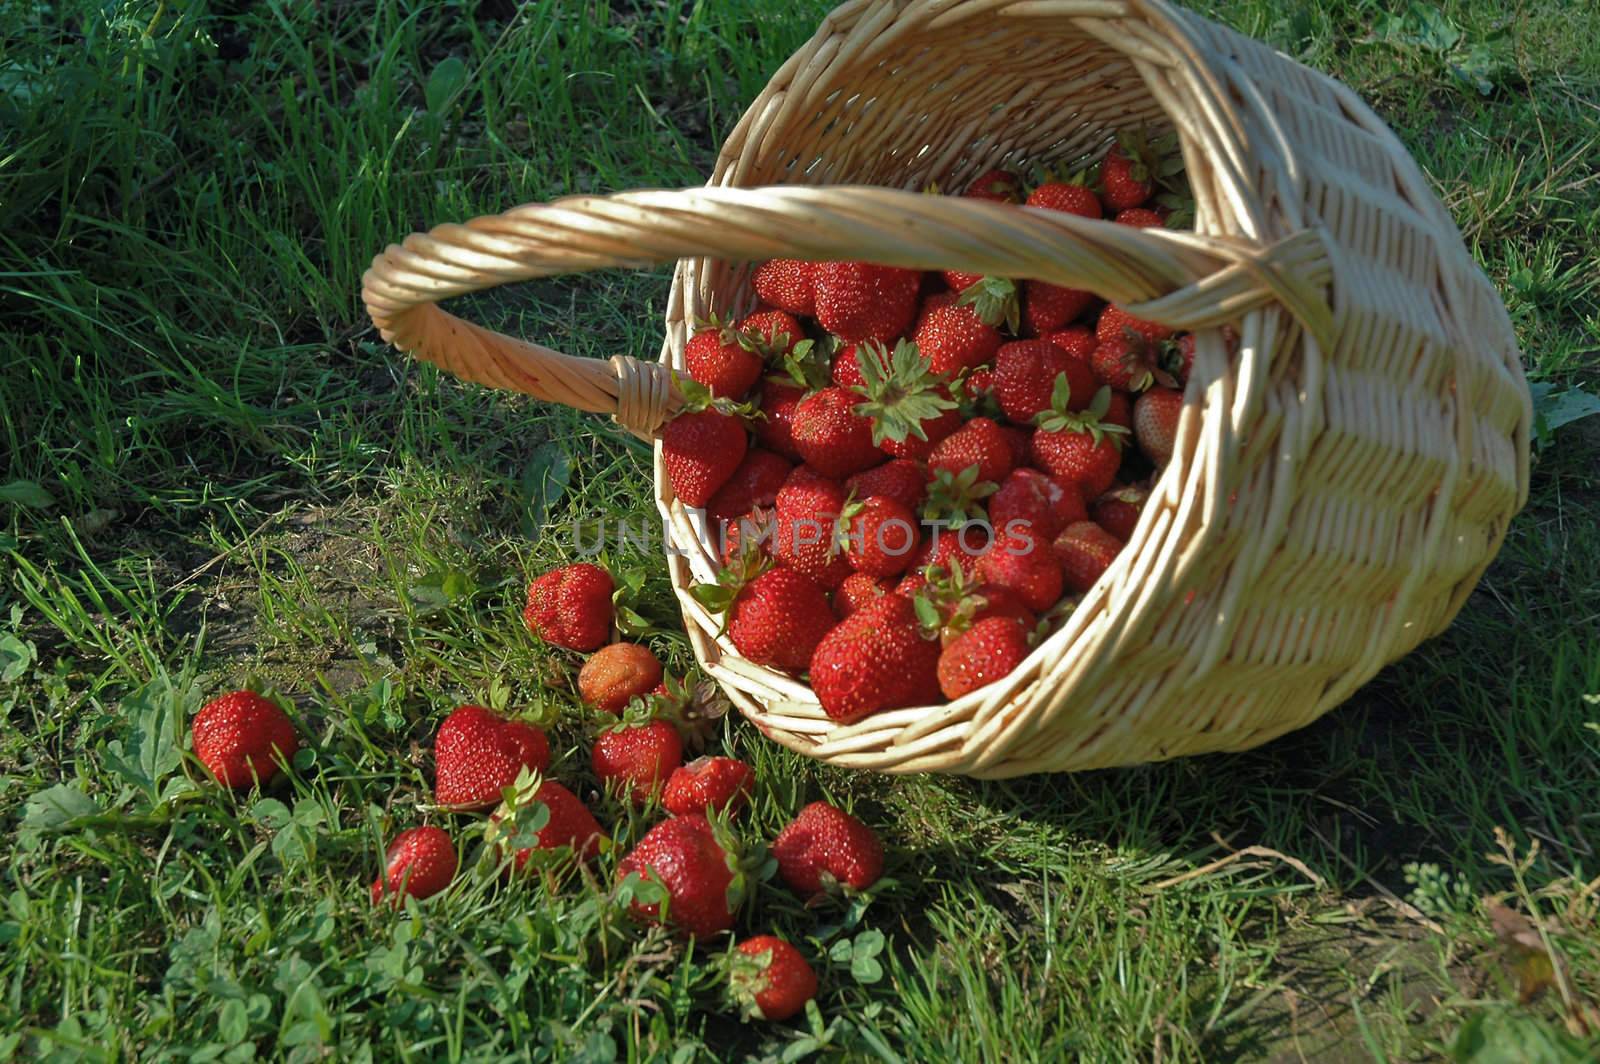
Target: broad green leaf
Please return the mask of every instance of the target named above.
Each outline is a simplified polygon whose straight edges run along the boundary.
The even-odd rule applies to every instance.
[[[451,56],[440,62],[432,71],[425,86],[425,100],[428,112],[436,115],[443,111],[467,82],[467,66],[459,57]]]
[[[31,642],[26,642],[11,634],[0,635],[0,682],[9,684],[21,679],[36,659],[36,649]]]
[[[72,785],[62,783],[54,785],[39,792],[28,799],[21,825],[23,831],[34,832],[58,830],[66,828],[79,818],[100,813],[100,806],[94,800]]]
[[[1558,391],[1548,382],[1537,382],[1529,386],[1533,397],[1535,439],[1542,445],[1548,442],[1556,430],[1584,418],[1600,413],[1600,397],[1577,388]]]
[[[572,466],[571,455],[561,441],[551,441],[539,446],[520,476],[521,487],[527,500],[524,524],[526,533],[535,537],[551,511],[564,495],[570,481]]]
[[[16,480],[0,486],[0,502],[6,502],[38,509],[44,509],[53,506],[55,501],[48,491],[34,481]]]

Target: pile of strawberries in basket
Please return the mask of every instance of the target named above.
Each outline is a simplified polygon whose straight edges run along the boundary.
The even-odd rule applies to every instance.
[[[685,346],[684,410],[661,431],[665,466],[675,496],[688,507],[702,507],[723,538],[719,582],[694,589],[700,602],[723,618],[727,636],[746,660],[805,675],[830,718],[847,723],[884,710],[958,698],[1010,674],[1108,568],[1135,528],[1151,480],[1171,457],[1195,340],[1078,290],[1026,279],[909,270],[860,262],[779,260],[761,263],[752,281],[763,307],[736,322],[710,321]],[[996,170],[979,177],[963,194],[1148,228],[1169,222],[1168,197],[1153,198],[1173,169],[1132,138],[1107,153],[1098,171],[1098,193],[1081,180],[1046,180],[1027,190],[1018,175]]]

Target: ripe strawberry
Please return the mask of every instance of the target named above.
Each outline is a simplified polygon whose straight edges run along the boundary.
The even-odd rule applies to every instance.
[[[724,566],[731,566],[747,549],[757,555],[769,551],[776,526],[775,511],[765,508],[757,508],[749,513],[719,526],[723,546],[721,559]]]
[[[992,394],[994,382],[994,369],[990,367],[981,367],[974,370],[965,377],[962,383],[963,391],[974,400],[981,401]]]
[[[882,876],[884,854],[882,843],[872,829],[853,816],[825,802],[818,801],[806,805],[773,841],[769,852],[777,860],[779,875],[789,887],[807,899],[838,886],[861,892],[871,886]]]
[[[532,810],[534,803],[542,804],[549,813],[545,825],[532,833],[537,841],[534,847],[518,849],[512,857],[514,869],[521,870],[526,865],[534,848],[550,850],[565,846],[585,862],[598,855],[604,831],[582,800],[561,784],[552,780],[541,780],[537,789],[530,795],[516,795],[512,801],[503,802],[490,819],[491,825],[485,840],[498,846],[503,855],[505,844],[514,831],[517,817]]]
[[[960,409],[944,409],[936,416],[917,422],[918,429],[899,441],[887,436],[881,442],[880,449],[892,457],[925,462],[939,443],[958,430],[964,424]],[[922,433],[926,438],[920,438],[916,432]],[[942,392],[941,397],[948,394]]]
[[[1008,618],[1022,626],[1025,631],[1032,631],[1037,622],[1036,616],[1013,590],[994,584],[977,582],[976,565],[973,559],[955,560],[948,568],[934,568],[925,571],[925,583],[915,594],[914,603],[926,627],[938,626],[941,647],[947,647],[979,621],[992,617]]]
[[[668,721],[657,719],[643,724],[622,724],[601,733],[595,740],[591,754],[591,763],[596,775],[607,789],[622,793],[636,805],[642,805],[663,786],[668,777],[682,762],[682,741],[676,728]]]
[[[1135,437],[1141,449],[1158,468],[1167,465],[1173,454],[1178,424],[1183,404],[1183,393],[1172,388],[1153,388],[1136,399],[1133,415]]]
[[[859,399],[852,391],[837,387],[827,387],[806,397],[795,410],[793,432],[796,445],[807,464],[826,476],[840,478],[873,466],[884,459],[874,439],[872,421],[854,411]]]
[[[1164,226],[1164,218],[1158,212],[1142,207],[1134,207],[1119,211],[1114,219],[1115,223],[1141,228],[1160,228]]]
[[[1142,163],[1130,159],[1121,146],[1113,146],[1102,159],[1099,175],[1099,180],[1105,205],[1113,210],[1120,211],[1141,206],[1150,198],[1154,191],[1154,185],[1148,170]]]
[[[943,270],[940,275],[942,279],[951,291],[959,295],[964,294],[967,289],[986,278],[983,274],[954,270]]]
[[[729,480],[744,458],[748,443],[745,428],[739,420],[712,408],[679,414],[663,426],[661,434],[663,460],[674,495],[687,507],[704,507],[723,484]]]
[[[1132,407],[1129,396],[1125,393],[1112,390],[1105,411],[1099,419],[1108,429],[1113,426],[1120,427],[1124,435],[1132,432]]]
[[[925,301],[912,334],[912,340],[935,374],[950,375],[982,365],[992,359],[1001,342],[1000,331],[991,324],[986,324],[972,304],[952,293],[931,297]]]
[[[926,494],[927,480],[918,464],[910,459],[896,458],[882,465],[852,476],[845,483],[846,490],[858,498],[881,496],[894,500],[914,511],[922,502]]]
[[[864,382],[859,360],[864,353],[869,357],[882,357],[886,355],[885,349],[879,344],[860,344],[852,343],[840,347],[833,357],[830,368],[830,379],[835,386],[854,390]]]
[[[953,529],[936,526],[922,545],[914,559],[912,569],[895,588],[895,593],[909,598],[927,585],[926,574],[929,570],[947,573],[958,567],[968,572],[973,571],[976,560],[986,552],[991,544],[993,530],[982,523],[975,522]]]
[[[765,365],[764,352],[754,337],[731,325],[722,324],[713,320],[712,324],[698,331],[687,343],[684,350],[685,366],[690,377],[708,388],[713,396],[738,398],[751,389],[759,378]]]
[[[618,880],[632,874],[659,880],[669,896],[664,919],[677,929],[703,939],[732,928],[738,901],[734,857],[718,842],[710,822],[703,816],[673,817],[653,826],[618,864]],[[663,920],[660,903],[633,903],[631,908],[637,917],[656,922]]]
[[[1059,211],[1087,218],[1098,219],[1103,215],[1101,203],[1092,190],[1080,183],[1069,181],[1050,181],[1036,187],[1027,198],[1025,205]]]
[[[706,815],[709,811],[737,811],[747,803],[753,789],[754,776],[751,767],[737,759],[726,757],[700,757],[675,770],[669,778],[663,793],[663,806],[674,816]]]
[[[760,353],[770,358],[780,359],[785,355],[794,353],[801,343],[809,344],[803,328],[793,315],[782,310],[769,309],[750,314],[739,322],[738,329],[754,343]]]
[[[1131,487],[1115,488],[1095,501],[1091,511],[1091,519],[1119,540],[1125,542],[1131,539],[1144,504],[1148,497],[1148,492],[1140,488]]]
[[[1094,522],[1086,521],[1072,524],[1062,531],[1052,545],[1052,551],[1060,564],[1066,589],[1075,593],[1086,593],[1106,570],[1123,547],[1123,543]]]
[[[1104,492],[1113,482],[1121,460],[1121,444],[1126,431],[1119,426],[1108,424],[1103,420],[1110,407],[1112,395],[1109,389],[1102,387],[1087,410],[1075,414],[1059,406],[1040,416],[1039,426],[1032,439],[1032,451],[1036,466],[1049,473],[1077,485],[1083,498],[1094,497]]]
[[[971,465],[978,466],[977,480],[998,484],[1012,468],[1013,458],[1011,448],[998,424],[990,419],[981,417],[970,420],[960,429],[939,443],[929,456],[928,465],[931,474],[943,469],[955,476]]]
[[[393,904],[399,905],[404,895],[424,899],[445,890],[453,880],[459,864],[455,845],[446,831],[437,826],[421,826],[404,831],[397,835],[386,850],[384,871],[373,881],[370,890],[372,904],[379,904],[387,894],[393,896]]]
[[[707,517],[713,521],[732,521],[758,507],[770,507],[793,467],[789,461],[777,453],[760,448],[750,448],[732,475],[710,499],[706,506]]]
[[[1032,468],[1019,468],[1012,471],[987,503],[990,523],[999,532],[1011,531],[1018,522],[1037,537],[1049,542],[1064,526],[1087,517],[1081,494],[1074,483],[1059,480]]]
[[[435,799],[441,805],[467,809],[488,807],[500,799],[502,790],[512,785],[523,768],[542,773],[549,765],[549,744],[542,730],[525,722],[508,720],[481,706],[463,705],[452,711],[440,725],[434,743],[436,778]]]
[[[835,721],[849,722],[882,710],[936,702],[938,644],[923,634],[912,602],[892,593],[860,609],[838,624],[818,645],[810,663],[811,684],[824,710]]]
[[[1084,313],[1094,301],[1094,294],[1088,291],[1064,287],[1037,280],[1027,280],[1024,284],[1023,317],[1027,332],[1034,336],[1041,336],[1059,329]]]
[[[807,667],[812,653],[833,625],[834,617],[826,595],[821,588],[794,569],[778,566],[756,576],[738,591],[727,614],[729,637],[742,656],[753,663],[797,671]]]
[[[800,466],[793,471],[777,498],[775,523],[770,550],[776,559],[810,579],[825,590],[835,589],[852,570],[837,547],[836,527],[846,499],[846,492],[837,482],[822,476],[808,466]]]
[[[893,583],[889,579],[876,577],[860,572],[852,572],[834,593],[832,603],[836,617],[841,621],[857,610],[882,597],[893,589]]]
[[[901,341],[890,354],[874,342],[862,346],[871,356],[857,359],[863,382],[852,390],[864,398],[854,410],[870,419],[873,442],[885,453],[898,457],[916,457],[931,449],[932,442],[959,428],[960,417],[955,400],[913,342]]]
[[[943,649],[937,670],[941,688],[946,697],[952,700],[1004,677],[1012,671],[1028,656],[1029,650],[1026,630],[1013,619],[1002,617],[990,617],[978,622]]]
[[[766,448],[792,460],[800,460],[801,456],[793,437],[793,413],[806,394],[805,390],[794,384],[768,378],[762,382],[759,401],[759,406],[764,417],[754,420],[754,431],[759,441]]]
[[[755,292],[764,303],[794,315],[812,316],[815,312],[815,267],[813,263],[791,259],[774,259],[760,265],[754,272],[752,281]]]
[[[1079,325],[1074,325],[1041,337],[1060,349],[1076,361],[1088,364],[1098,344],[1098,339],[1090,328]]]
[[[1051,408],[1053,394],[1063,376],[1067,387],[1067,409],[1076,411],[1088,408],[1097,385],[1089,367],[1074,359],[1051,343],[1043,340],[1025,340],[1009,343],[1000,348],[995,358],[994,391],[1006,418],[1023,425],[1031,425],[1038,414]]]
[[[982,199],[1000,202],[1019,203],[1023,200],[1021,181],[1015,174],[999,169],[994,169],[986,172],[971,182],[962,194],[964,197]]]
[[[916,271],[859,262],[830,262],[817,264],[815,315],[826,330],[848,341],[877,340],[888,344],[903,335],[915,312],[922,275]]]
[[[942,644],[947,646],[972,626],[983,620],[994,618],[1005,619],[1017,624],[1026,632],[1032,632],[1037,622],[1037,616],[1013,589],[990,583],[980,583],[965,595],[955,614],[941,631]],[[970,608],[963,604],[970,602]]]
[[[729,966],[729,993],[743,1016],[774,1022],[786,1021],[804,1010],[806,1003],[816,996],[818,985],[815,973],[797,948],[771,935],[760,935],[739,944]]]
[[[1101,313],[1096,324],[1096,336],[1101,343],[1115,339],[1129,339],[1137,335],[1153,345],[1172,336],[1175,331],[1166,325],[1134,317],[1114,304],[1108,304]]]
[[[613,620],[613,582],[607,570],[593,564],[578,563],[551,570],[529,584],[524,618],[529,628],[544,641],[567,649],[589,651],[605,643],[609,636]]]
[[[1031,459],[1031,443],[1032,433],[1029,429],[1007,423],[1001,423],[1001,430],[1011,450],[1013,468],[1020,467],[1029,463]]]
[[[1177,338],[1177,359],[1174,367],[1176,371],[1175,375],[1180,383],[1186,384],[1192,372],[1196,349],[1196,338],[1194,333],[1185,333]]]
[[[1120,392],[1139,392],[1158,384],[1170,386],[1176,382],[1159,364],[1159,346],[1148,342],[1136,334],[1100,341],[1090,362],[1094,379]]]
[[[1031,610],[1044,611],[1056,603],[1062,595],[1062,576],[1059,565],[1049,549],[1050,541],[1025,529],[1000,534],[990,549],[977,563],[977,576],[986,582],[1013,590]]]
[[[208,703],[196,714],[191,729],[194,752],[203,765],[226,788],[243,788],[257,780],[264,785],[280,772],[279,760],[287,761],[299,747],[298,737],[293,725],[279,706],[255,692],[238,689]]]
[[[845,553],[847,560],[855,571],[878,577],[891,577],[902,573],[910,565],[919,542],[918,516],[902,502],[883,496],[873,496],[847,504],[841,517],[847,528]]]
[[[646,647],[627,643],[613,643],[599,649],[583,664],[578,677],[578,689],[584,703],[606,712],[620,713],[632,699],[649,693],[662,679],[662,667],[656,655]]]

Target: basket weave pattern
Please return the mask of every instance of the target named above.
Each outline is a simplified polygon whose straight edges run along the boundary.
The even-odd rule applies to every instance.
[[[829,720],[803,682],[743,660],[686,590],[716,573],[715,530],[672,498],[657,448],[657,502],[677,547],[667,560],[695,653],[746,715],[775,741],[831,763],[885,771],[935,771],[994,777],[1119,765],[1256,745],[1312,721],[1454,618],[1527,494],[1530,400],[1506,312],[1419,169],[1391,133],[1348,88],[1230,31],[1156,0],[856,0],[834,11],[756,99],[726,142],[707,188],[566,199],[414,235],[376,258],[363,295],[384,338],[465,378],[606,414],[648,437],[678,403],[664,366],[678,369],[693,320],[751,309],[751,264],[767,258],[860,259],[922,269],[955,268],[1091,289],[1138,315],[1199,334],[1175,451],[1127,547],[1066,623],[1006,679],[944,706],[890,710],[845,727]],[[470,325],[434,305],[450,296],[534,276],[677,260],[660,364],[576,359]],[[1197,204],[1194,233],[1143,230],[1043,211],[914,193],[931,181],[955,189],[989,168],[1092,161],[1121,129],[1177,130]],[[1216,326],[1227,322],[1241,335],[1231,357]]]

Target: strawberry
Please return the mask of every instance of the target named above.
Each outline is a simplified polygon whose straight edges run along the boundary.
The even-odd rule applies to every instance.
[[[1114,304],[1108,304],[1101,312],[1096,324],[1096,337],[1102,344],[1109,340],[1140,337],[1154,345],[1172,336],[1175,330],[1162,324],[1134,317]]]
[[[729,994],[744,1016],[772,1022],[783,1022],[803,1011],[807,1002],[816,996],[818,985],[815,973],[797,948],[771,935],[761,935],[740,942],[729,965]]]
[[[873,443],[886,453],[899,457],[915,457],[922,450],[911,441],[928,444],[954,431],[961,421],[957,405],[943,385],[943,377],[935,373],[914,343],[903,341],[896,345],[892,353],[886,353],[881,345],[865,344],[861,349],[868,354],[857,358],[863,382],[852,390],[864,399],[854,410],[870,419]]]
[[[874,425],[869,419],[856,412],[857,396],[844,388],[828,387],[805,397],[795,410],[793,432],[796,445],[807,464],[826,476],[840,478],[871,467],[884,459],[874,439]]]
[[[1194,333],[1185,333],[1177,338],[1177,353],[1176,362],[1173,367],[1176,371],[1175,375],[1180,383],[1186,384],[1192,372],[1196,348],[1196,338]]]
[[[1049,181],[1036,187],[1025,202],[1026,206],[1054,210],[1092,219],[1100,219],[1103,215],[1101,203],[1092,190],[1077,181]]]
[[[764,303],[794,315],[812,316],[815,312],[815,264],[793,259],[773,259],[758,266],[754,272],[752,281],[755,292]]]
[[[892,591],[892,582],[885,578],[874,577],[862,572],[853,572],[845,579],[834,593],[832,603],[836,617],[841,621],[857,610]]]
[[[579,651],[595,650],[609,638],[613,620],[613,582],[607,570],[593,564],[577,563],[546,572],[528,586],[524,619],[530,629],[543,640],[556,646]]]
[[[903,335],[915,312],[922,276],[916,271],[859,262],[830,262],[817,264],[815,313],[818,321],[829,332],[847,341],[877,340],[888,344]]]
[[[793,414],[806,392],[802,387],[784,381],[769,378],[763,381],[758,404],[764,416],[754,421],[754,432],[763,446],[789,459],[800,460],[801,456],[793,437]]]
[[[1088,408],[1097,385],[1090,368],[1049,342],[1042,340],[1026,340],[1009,343],[1000,348],[995,358],[994,377],[994,392],[1006,417],[1020,424],[1032,424],[1037,415],[1051,408],[1053,393],[1063,375],[1068,389],[1067,409],[1076,411]]]
[[[1164,226],[1165,221],[1163,217],[1155,211],[1141,207],[1134,207],[1120,210],[1114,218],[1115,223],[1141,228],[1159,228]]]
[[[1130,159],[1121,146],[1117,145],[1112,147],[1102,159],[1099,175],[1099,180],[1105,205],[1113,210],[1120,211],[1141,206],[1154,194],[1154,186],[1147,168],[1142,162]]]
[[[704,507],[723,484],[729,480],[744,458],[748,443],[745,427],[738,419],[713,408],[680,413],[660,429],[663,461],[674,495],[687,507]]]
[[[379,904],[386,895],[393,896],[393,904],[398,905],[405,894],[422,900],[444,890],[451,884],[457,870],[458,860],[455,845],[446,831],[437,826],[421,826],[404,831],[397,835],[386,850],[384,870],[370,886],[372,904]]]
[[[770,852],[777,862],[779,875],[789,887],[808,899],[836,887],[859,891],[869,888],[881,878],[884,861],[884,847],[874,831],[857,818],[825,802],[817,801],[806,805],[772,842]]]
[[[873,496],[847,504],[841,516],[846,528],[846,559],[854,570],[874,576],[891,577],[902,573],[911,563],[919,538],[917,515],[902,502],[884,496]]]
[[[754,777],[751,767],[737,759],[726,757],[700,757],[675,770],[669,778],[663,793],[663,806],[674,816],[706,815],[710,811],[735,812],[747,803],[752,792]]]
[[[950,375],[982,365],[993,358],[1001,340],[999,330],[982,319],[973,305],[976,301],[950,294],[931,297],[925,301],[911,338],[920,353],[935,374]]]
[[[880,466],[851,476],[845,483],[846,490],[858,498],[881,496],[892,499],[913,510],[920,506],[926,494],[927,478],[915,461],[903,458],[896,458]]]
[[[929,455],[928,466],[930,474],[944,469],[954,476],[973,464],[979,467],[979,481],[999,483],[1013,466],[1012,450],[998,424],[991,419],[979,417],[966,422],[960,429],[940,442]]]
[[[806,667],[815,648],[835,623],[832,609],[823,590],[794,569],[778,566],[756,576],[736,592],[727,613],[728,636],[744,658],[756,664],[797,671]]]
[[[1104,492],[1113,482],[1121,460],[1121,444],[1127,430],[1105,422],[1104,417],[1110,407],[1112,394],[1109,389],[1102,387],[1087,410],[1078,413],[1068,412],[1060,402],[1048,413],[1040,415],[1039,426],[1032,439],[1032,452],[1036,465],[1048,473],[1077,485],[1083,497],[1094,497]]]
[[[985,275],[981,274],[955,270],[943,270],[940,275],[942,279],[951,291],[959,295],[964,294],[967,289],[985,279]]]
[[[999,202],[1018,203],[1023,200],[1021,181],[1016,175],[1005,170],[995,169],[986,172],[971,182],[962,194],[964,197],[981,199]]]
[[[768,357],[781,359],[785,355],[795,353],[803,343],[809,352],[810,343],[800,323],[793,315],[782,310],[769,309],[750,314],[739,322],[738,328],[755,346],[760,353]]]
[[[963,379],[962,386],[966,394],[974,400],[981,401],[992,394],[994,379],[994,369],[990,367],[980,367],[971,372]]]
[[[1031,459],[1031,442],[1032,434],[1029,429],[1007,423],[1002,423],[1001,430],[1011,451],[1013,468],[1028,464]]]
[[[1134,434],[1140,448],[1158,468],[1167,465],[1173,454],[1179,419],[1183,405],[1183,393],[1172,388],[1153,388],[1137,398],[1133,410]]]
[[[1170,387],[1176,383],[1161,365],[1159,355],[1161,348],[1136,335],[1127,336],[1100,341],[1091,360],[1094,379],[1120,392],[1140,392],[1157,384]]]
[[[775,532],[776,522],[774,510],[758,508],[742,516],[719,526],[722,537],[723,548],[721,558],[724,566],[732,566],[738,558],[748,550],[758,555],[768,550]]]
[[[1064,287],[1037,280],[1026,280],[1024,284],[1023,321],[1029,334],[1040,336],[1059,329],[1084,313],[1094,301],[1094,294],[1088,291]]]
[[[930,703],[936,700],[938,644],[923,635],[912,602],[893,593],[863,607],[833,628],[817,647],[810,663],[811,684],[825,712],[833,720],[847,723],[882,710]]]
[[[682,740],[676,728],[667,720],[655,719],[642,724],[620,724],[603,732],[596,738],[591,753],[591,761],[595,774],[607,789],[625,795],[636,805],[642,805],[663,786],[669,776],[682,762]]]
[[[654,922],[665,921],[679,930],[703,939],[732,928],[740,885],[735,876],[736,858],[719,842],[710,822],[703,816],[691,815],[671,818],[654,825],[618,864],[619,881],[632,874],[659,881],[668,895],[665,915],[659,902],[643,903],[636,901],[631,906],[636,916]]]
[[[927,486],[927,496],[922,508],[922,515],[929,524],[963,528],[980,521],[985,515],[984,500],[998,489],[994,482],[980,480],[980,466],[973,463],[954,475],[946,469],[935,470]]]
[[[953,700],[1008,675],[1028,656],[1029,650],[1026,630],[1013,619],[1002,617],[990,617],[976,622],[972,627],[943,649],[938,666],[938,675],[941,689],[946,697]]]
[[[525,867],[534,849],[551,850],[566,846],[583,861],[592,860],[599,852],[603,830],[586,805],[569,789],[554,780],[539,780],[537,790],[518,784],[518,791],[491,815],[486,840],[504,855],[505,844],[518,832],[518,819],[533,814],[536,802],[547,810],[547,820],[537,830],[528,832],[536,840],[534,846],[516,850],[512,858],[514,868],[520,870]]]
[[[196,714],[191,727],[193,751],[204,766],[226,788],[244,788],[256,780],[265,785],[280,772],[280,761],[286,762],[299,747],[298,736],[291,721],[278,705],[253,691],[236,690],[209,702]]]
[[[1043,339],[1053,344],[1074,360],[1085,364],[1089,363],[1098,344],[1098,339],[1090,328],[1079,325],[1075,325],[1044,335]]]
[[[993,584],[976,582],[976,565],[973,559],[956,559],[949,566],[926,570],[925,584],[915,593],[914,604],[925,628],[938,628],[941,646],[947,647],[979,621],[993,617],[1007,618],[1032,631],[1037,622],[1036,616],[1013,590]]]
[[[997,532],[1013,531],[1017,522],[1045,541],[1051,540],[1065,525],[1087,518],[1081,494],[1074,483],[1057,479],[1031,468],[1019,468],[1012,471],[989,500],[987,508],[990,522]]]
[[[1115,488],[1095,501],[1091,511],[1092,520],[1121,541],[1125,542],[1131,539],[1144,504],[1148,497],[1148,491],[1135,487]]]
[[[502,790],[514,783],[523,768],[542,773],[549,765],[549,744],[542,730],[531,724],[506,719],[479,705],[462,705],[451,712],[439,726],[434,743],[436,777],[434,798],[441,805],[464,809],[485,808],[500,799]]]
[[[1076,593],[1086,593],[1107,569],[1122,548],[1124,543],[1093,522],[1085,521],[1070,525],[1060,533],[1052,545],[1052,552],[1060,564],[1066,590]]]
[[[792,463],[777,453],[760,448],[750,448],[731,476],[706,503],[706,514],[713,521],[732,521],[758,507],[770,507],[775,502],[777,493],[793,468]]]
[[[977,575],[986,582],[1012,590],[1031,610],[1044,611],[1060,599],[1062,592],[1062,576],[1059,564],[1049,549],[1050,541],[1024,528],[999,534],[991,548],[977,561]]]
[[[881,450],[893,457],[925,462],[939,443],[958,430],[964,424],[960,410],[952,408],[941,411],[938,415],[918,422],[918,430],[908,433],[904,440],[897,441],[887,435],[879,446]],[[940,392],[942,398],[948,396],[948,392]]]
[[[685,368],[691,378],[707,387],[713,396],[739,397],[751,389],[759,378],[765,365],[764,353],[756,338],[731,325],[722,324],[713,319],[710,325],[697,331],[684,347]]]
[[[609,713],[620,713],[633,698],[648,694],[662,679],[663,669],[656,655],[646,647],[627,643],[613,643],[599,649],[583,664],[578,677],[578,689],[584,703]]]
[[[1105,412],[1100,417],[1101,423],[1109,429],[1113,426],[1120,428],[1124,435],[1132,432],[1132,408],[1129,396],[1125,392],[1111,391]]]
[[[971,570],[974,564],[989,548],[993,530],[975,522],[955,529],[935,527],[914,558],[912,569],[895,588],[895,593],[909,598],[927,585],[927,571],[949,572],[958,567]]]
[[[866,352],[869,357],[882,357],[887,353],[881,345],[871,343],[865,344],[852,343],[840,347],[833,357],[830,368],[830,379],[835,386],[854,390],[864,382],[859,361],[862,352]]]
[[[776,559],[806,576],[825,590],[835,589],[852,570],[838,549],[836,527],[846,499],[846,492],[837,482],[820,475],[809,466],[800,466],[793,471],[777,497],[775,525],[770,550]]]

